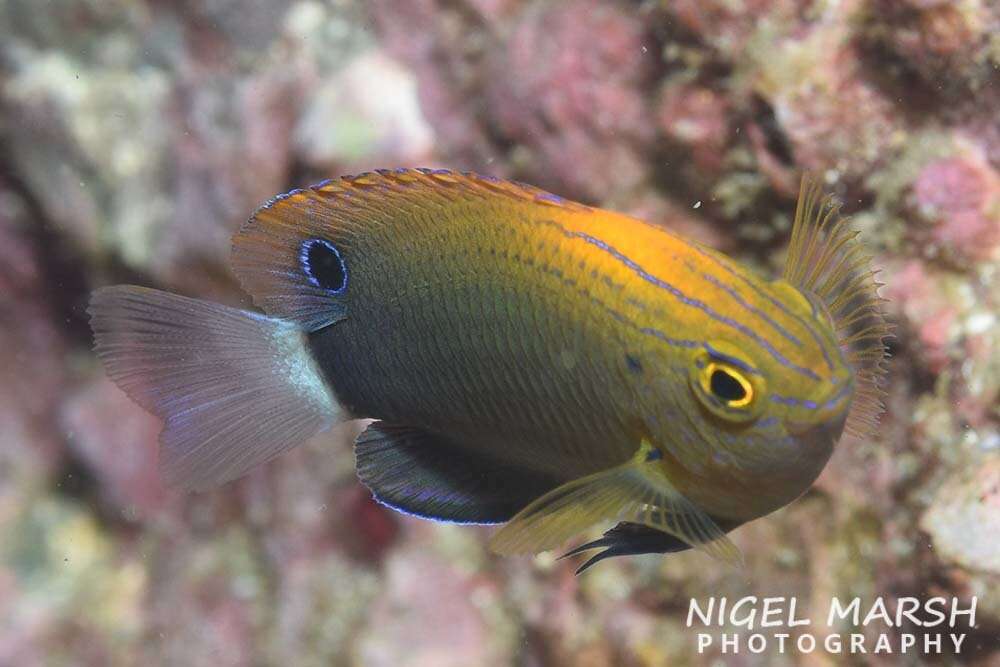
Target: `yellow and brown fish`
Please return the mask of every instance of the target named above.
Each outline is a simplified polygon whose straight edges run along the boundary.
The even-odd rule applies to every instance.
[[[490,543],[500,554],[549,550],[602,521],[621,522],[601,539],[576,549],[607,548],[596,557],[698,548],[731,562],[740,559],[726,532],[788,504],[813,484],[845,428],[866,434],[881,410],[879,397],[886,329],[868,256],[816,185],[804,178],[784,277],[768,281],[718,252],[631,217],[582,205],[522,184],[447,170],[399,169],[334,180],[279,196],[259,209],[233,238],[233,270],[264,315],[136,286],[114,286],[95,291],[90,309],[97,351],[112,379],[136,401],[165,420],[160,461],[166,479],[184,488],[205,489],[237,477],[340,421],[374,418],[355,444],[357,473],[379,501],[400,511],[442,521],[504,525]]]

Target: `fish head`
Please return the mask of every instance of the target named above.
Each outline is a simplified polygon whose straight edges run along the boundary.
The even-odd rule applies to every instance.
[[[687,480],[683,492],[709,512],[730,519],[749,520],[776,510],[805,492],[817,478],[844,432],[860,437],[872,436],[883,411],[886,347],[891,328],[883,315],[875,272],[855,230],[839,214],[839,208],[814,178],[803,176],[785,269],[780,279],[765,281],[711,251],[702,250],[699,271],[709,292],[690,310],[699,321],[688,322],[694,344],[689,346],[686,371],[688,391],[674,416],[679,418],[661,440],[673,443],[661,459],[674,479]]]
[[[708,511],[731,519],[749,520],[776,510],[805,492],[822,471],[843,431],[855,392],[855,372],[841,348],[833,322],[820,301],[783,280],[760,283],[743,297],[747,312],[760,313],[752,326],[733,327],[729,321],[704,321],[700,327],[702,335],[689,351],[679,384],[687,385],[673,395],[686,425],[672,428],[664,437],[678,442],[671,457],[664,457],[664,465],[674,467],[675,479],[678,465],[685,469],[680,476],[693,481],[684,492]],[[689,446],[694,439],[700,446]]]

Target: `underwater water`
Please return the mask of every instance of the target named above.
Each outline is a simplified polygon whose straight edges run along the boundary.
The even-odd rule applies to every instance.
[[[0,10],[0,665],[637,665],[996,664],[1000,659],[1000,42],[1000,5],[989,2],[924,2],[916,0],[712,1],[511,0],[126,2],[4,0]],[[487,546],[495,528],[436,523],[398,513],[374,501],[356,475],[352,444],[365,424],[344,423],[240,478],[208,492],[184,493],[167,485],[156,466],[160,422],[115,387],[94,354],[87,309],[92,289],[134,283],[244,308],[254,307],[230,268],[231,237],[260,205],[280,193],[346,174],[401,167],[450,168],[529,183],[571,200],[634,216],[720,251],[769,277],[782,274],[801,174],[808,171],[843,205],[879,273],[886,317],[893,326],[882,419],[873,435],[841,438],[820,477],[800,499],[729,534],[745,562],[739,569],[698,551],[611,558],[575,576],[582,559],[556,557],[608,525],[539,556],[499,556]]]

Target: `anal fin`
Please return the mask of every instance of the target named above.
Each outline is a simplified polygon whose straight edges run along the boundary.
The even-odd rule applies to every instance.
[[[457,523],[495,524],[506,521],[533,500],[559,485],[563,480],[519,466],[508,464],[471,448],[452,441],[445,436],[417,428],[376,421],[358,437],[355,446],[357,472],[360,479],[371,491],[376,500],[398,511],[434,520]]]

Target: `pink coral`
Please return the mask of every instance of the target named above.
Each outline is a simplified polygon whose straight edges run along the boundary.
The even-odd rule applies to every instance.
[[[841,35],[820,35],[811,47],[825,51],[824,57],[816,60],[805,75],[793,84],[781,86],[771,94],[771,100],[782,128],[792,143],[794,155],[801,166],[813,170],[837,169],[850,179],[856,179],[890,157],[899,147],[897,140],[904,128],[901,118],[896,114],[891,102],[863,73],[864,67],[857,49],[848,43],[841,43]],[[798,48],[803,44],[796,39],[791,39],[785,48]]]
[[[933,161],[923,168],[913,185],[912,196],[918,210],[932,225],[929,239],[963,262],[985,260],[993,256],[1000,241],[1000,174],[982,159],[972,155],[962,155]]]
[[[718,173],[723,165],[724,152],[731,133],[729,114],[730,106],[727,100],[719,93],[707,87],[692,85],[667,85],[661,94],[658,118],[660,128],[670,139],[688,147],[695,164],[702,170],[711,173]]]
[[[22,215],[25,211],[13,205],[20,201],[0,183],[0,320],[0,367],[9,379],[0,382],[0,441],[4,442],[0,456],[0,479],[21,482],[36,482],[33,478],[50,472],[62,458],[62,437],[51,418],[69,376],[62,359],[66,353],[65,326],[53,318],[52,304],[47,294],[45,263]]]
[[[912,260],[896,270],[892,279],[883,291],[894,309],[898,309],[916,331],[922,350],[921,356],[932,372],[938,374],[948,365],[954,336],[953,326],[957,313],[957,307],[951,303],[946,293],[942,291],[938,276],[930,274],[928,268],[920,261]]]
[[[663,3],[666,9],[679,20],[682,25],[728,56],[740,55],[759,26],[761,15],[767,15],[771,21],[779,23],[792,20],[801,9],[801,3],[790,0],[749,0],[737,3],[724,0],[677,0]]]
[[[1000,10],[995,3],[964,3],[936,0],[875,0],[871,3],[872,19],[878,27],[876,31],[883,43],[905,60],[907,67],[918,73],[930,83],[938,83],[941,76],[959,80],[974,78],[988,60],[989,34],[995,30],[1000,19]],[[944,85],[950,86],[951,80]]]
[[[104,377],[84,386],[70,396],[61,409],[61,423],[70,436],[68,441],[75,454],[83,460],[100,482],[100,487],[107,500],[128,517],[147,519],[162,510],[168,497],[157,468],[157,438],[162,426],[160,421],[128,399],[125,394]]]
[[[460,11],[432,0],[418,0],[405,3],[368,2],[367,8],[380,40],[389,54],[409,67],[418,80],[418,97],[424,116],[435,132],[436,152],[469,167],[503,176],[506,170],[502,161],[497,161],[498,148],[483,122],[487,116],[483,101],[483,81],[476,74],[482,57],[481,50],[463,48],[465,35],[479,32],[483,27],[474,19],[504,11],[504,7],[483,3],[480,8],[481,14]]]
[[[647,40],[640,19],[605,3],[589,1],[570,5],[558,3],[535,12],[527,12],[512,34],[507,50],[496,52],[487,91],[492,114],[503,131],[535,152],[539,162],[531,167],[541,183],[592,198],[601,198],[621,188],[633,185],[642,177],[641,145],[650,138],[648,112],[639,86],[646,80],[653,57],[646,46]]]
[[[448,667],[482,664],[509,664],[508,648],[496,646],[496,638],[491,638],[483,603],[497,596],[496,586],[487,581],[464,573],[452,563],[434,557],[428,548],[415,548],[412,544],[392,555],[386,565],[384,590],[371,607],[367,633],[360,639],[358,651],[362,663],[376,667],[404,664]],[[386,643],[385,636],[391,636],[394,640]]]

